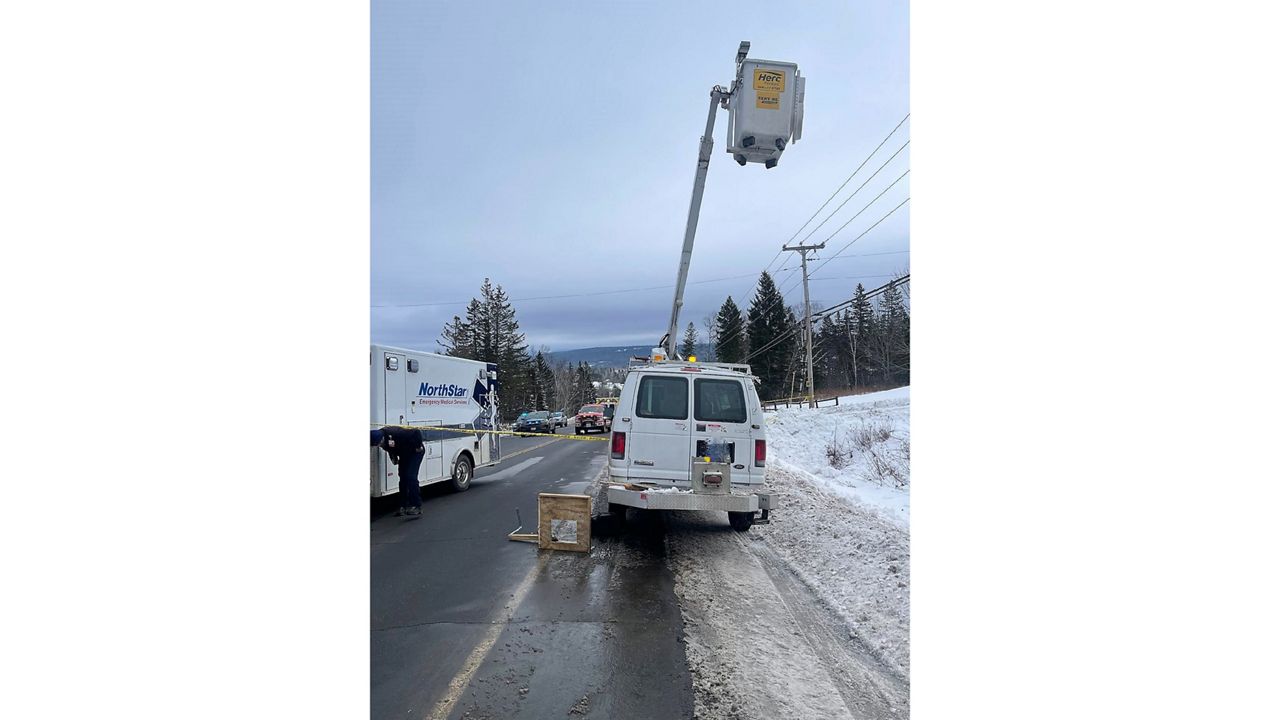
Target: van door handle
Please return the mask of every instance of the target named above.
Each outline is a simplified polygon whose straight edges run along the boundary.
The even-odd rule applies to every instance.
[[[625,417],[620,419],[623,422],[629,422],[632,420],[629,418]]]
[[[760,426],[755,424],[752,424],[751,427],[753,429],[760,429]]]

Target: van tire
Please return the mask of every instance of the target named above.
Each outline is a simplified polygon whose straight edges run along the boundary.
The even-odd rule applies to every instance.
[[[471,462],[466,455],[462,455],[455,462],[450,480],[450,484],[454,492],[462,492],[469,488],[473,475],[473,467]]]
[[[755,514],[754,512],[728,512],[729,520],[731,526],[735,531],[744,532],[749,530],[753,523]]]
[[[626,524],[628,506],[611,502],[608,506],[609,515],[613,518],[615,528],[621,530],[625,528]]]

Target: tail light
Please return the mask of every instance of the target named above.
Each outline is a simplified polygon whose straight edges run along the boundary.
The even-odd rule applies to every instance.
[[[623,432],[613,432],[611,446],[611,458],[616,459],[623,459],[625,455],[626,443],[626,434]]]
[[[755,452],[755,467],[764,467],[766,463],[766,441],[763,439],[757,439],[754,446]]]

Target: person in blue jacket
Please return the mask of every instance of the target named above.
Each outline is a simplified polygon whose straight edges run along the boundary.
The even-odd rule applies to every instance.
[[[399,486],[400,506],[396,516],[421,517],[421,502],[418,478],[419,471],[425,452],[425,447],[421,430],[417,428],[388,426],[380,429],[381,439],[378,445],[387,452],[393,464],[399,467]]]

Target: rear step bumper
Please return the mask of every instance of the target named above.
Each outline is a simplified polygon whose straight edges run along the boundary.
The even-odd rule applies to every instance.
[[[771,509],[773,505],[771,494],[696,493],[690,490],[665,489],[650,489],[632,490],[620,485],[611,484],[608,488],[608,503],[644,509],[669,510],[689,510],[743,512],[752,512]]]

